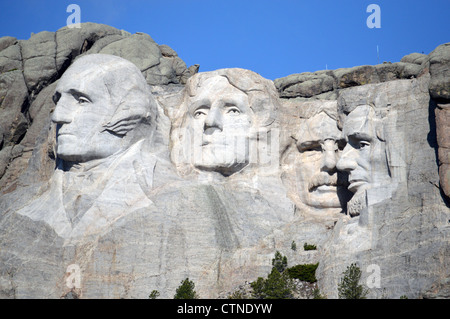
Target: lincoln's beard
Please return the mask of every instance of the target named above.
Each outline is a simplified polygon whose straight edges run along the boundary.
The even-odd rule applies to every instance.
[[[366,193],[367,192],[363,191],[362,192],[358,192],[354,194],[350,201],[347,204],[347,211],[350,216],[353,217],[359,216],[361,211],[367,206],[366,199]]]

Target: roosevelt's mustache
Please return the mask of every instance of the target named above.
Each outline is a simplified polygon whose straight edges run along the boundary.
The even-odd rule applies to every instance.
[[[311,178],[311,179],[308,185],[308,189],[310,192],[316,188],[323,185],[330,186],[344,186],[348,185],[347,176],[340,174],[336,172],[332,174],[330,174],[327,172],[321,172],[316,174]]]

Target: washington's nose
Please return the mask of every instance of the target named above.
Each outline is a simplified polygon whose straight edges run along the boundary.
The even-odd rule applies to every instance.
[[[207,133],[211,132],[217,129],[221,131],[223,130],[223,122],[221,110],[217,107],[211,107],[205,120],[204,125],[204,132]]]
[[[356,159],[355,161],[356,150],[349,144],[347,144],[344,149],[336,165],[337,169],[341,171],[346,171],[348,172],[354,170],[357,166]]]
[[[336,142],[333,140],[326,140],[323,145],[323,151],[321,169],[322,171],[333,172],[336,170],[337,158],[336,150],[337,148]]]
[[[70,111],[65,108],[60,100],[56,106],[51,118],[51,119],[54,123],[61,124],[66,124],[71,122],[72,121]]]

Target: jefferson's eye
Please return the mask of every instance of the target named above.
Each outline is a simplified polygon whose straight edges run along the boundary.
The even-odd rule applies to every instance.
[[[339,152],[337,151],[342,151],[344,149],[346,145],[346,141],[344,140],[338,140],[337,143],[338,149],[335,151]]]
[[[227,114],[237,115],[241,113],[239,109],[236,107],[232,107],[227,110]]]

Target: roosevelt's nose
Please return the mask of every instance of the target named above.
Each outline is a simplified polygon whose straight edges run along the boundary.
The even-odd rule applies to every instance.
[[[204,132],[207,133],[211,133],[216,129],[220,130],[221,132],[223,129],[223,122],[222,113],[219,107],[212,106],[209,111],[204,123]]]
[[[337,149],[337,145],[335,141],[333,140],[326,140],[322,146],[323,150],[322,153],[322,157],[321,170],[324,171],[331,173],[335,171],[336,169],[337,159],[337,155],[336,151]]]
[[[337,162],[336,166],[338,170],[348,172],[353,170],[356,169],[357,165],[356,160],[357,155],[357,151],[349,144],[347,144],[343,150],[339,160]]]

